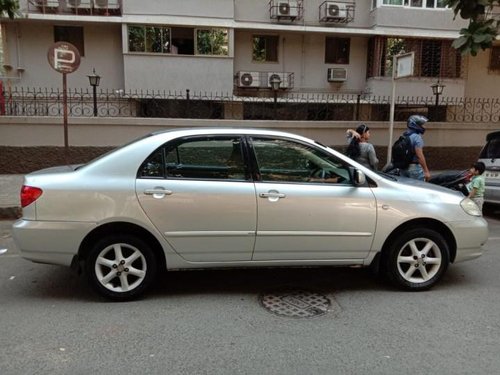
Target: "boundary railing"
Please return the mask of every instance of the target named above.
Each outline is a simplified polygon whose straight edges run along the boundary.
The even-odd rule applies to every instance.
[[[95,99],[98,117],[137,117],[262,120],[321,121],[389,121],[391,97],[387,96],[352,94],[290,94],[284,93],[275,98],[271,96],[237,96],[230,94],[207,93],[186,91],[182,92],[139,90],[127,92],[120,90],[100,90]],[[500,121],[500,98],[462,98],[440,97],[436,106],[436,97],[404,97],[395,98],[395,121],[405,121],[409,115],[416,113],[428,116],[432,121],[449,122],[495,123]],[[63,116],[63,92],[57,89],[25,88],[16,87],[1,91],[0,102],[0,115],[17,116]],[[92,91],[87,89],[70,89],[68,93],[68,115],[74,117],[94,117],[94,99]]]

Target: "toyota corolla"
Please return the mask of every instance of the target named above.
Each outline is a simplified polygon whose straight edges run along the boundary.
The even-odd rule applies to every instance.
[[[337,151],[304,137],[278,131],[234,128],[198,128],[156,132],[121,147],[85,165],[51,168],[26,175],[21,192],[22,218],[13,224],[13,235],[23,257],[35,262],[70,266],[83,271],[92,287],[103,296],[115,300],[133,299],[144,293],[160,271],[186,269],[303,266],[370,266],[378,270],[397,286],[409,290],[425,290],[436,284],[450,264],[479,257],[488,236],[487,224],[474,202],[457,192],[423,182],[399,180],[368,170]]]

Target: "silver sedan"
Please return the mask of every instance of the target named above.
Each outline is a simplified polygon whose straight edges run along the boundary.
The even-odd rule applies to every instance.
[[[425,290],[435,285],[450,264],[479,257],[488,236],[488,227],[476,205],[470,200],[451,190],[422,182],[398,179],[368,170],[335,150],[303,137],[278,131],[232,128],[198,128],[153,133],[115,150],[85,165],[51,168],[26,175],[21,195],[24,216],[13,225],[14,237],[23,257],[35,262],[67,265],[84,271],[88,280],[98,293],[113,300],[126,300],[138,297],[153,283],[158,271],[226,267],[331,266],[370,266],[380,271],[395,285],[408,290]]]

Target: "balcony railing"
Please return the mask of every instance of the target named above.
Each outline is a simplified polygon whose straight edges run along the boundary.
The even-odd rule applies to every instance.
[[[122,0],[28,0],[27,7],[27,12],[33,14],[44,14],[67,15],[80,15],[103,16],[121,16],[122,12]]]
[[[97,94],[97,115],[103,117],[141,117],[174,118],[219,119],[312,121],[389,121],[391,97],[356,94],[293,94],[282,92],[277,100],[276,107],[272,96],[264,97],[250,97],[205,93],[153,91],[138,91],[124,92],[120,90],[102,91]],[[396,97],[395,121],[405,121],[412,114],[422,114],[437,122],[500,123],[500,98],[440,98],[437,106],[435,97]],[[0,115],[15,116],[63,116],[63,94],[60,90],[15,88],[0,92]],[[93,117],[93,91],[86,89],[68,91],[68,115],[74,117]]]

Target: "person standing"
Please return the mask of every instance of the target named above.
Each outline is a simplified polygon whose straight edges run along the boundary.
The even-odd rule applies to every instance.
[[[404,134],[409,137],[414,153],[413,158],[408,167],[400,171],[401,175],[407,177],[424,181],[428,181],[430,178],[430,174],[423,151],[424,146],[423,135],[425,132],[425,124],[429,121],[425,116],[417,115],[413,115],[408,118],[407,125],[407,129]]]
[[[379,161],[378,159],[373,145],[368,142],[370,135],[370,130],[368,126],[364,124],[360,124],[355,130],[351,129],[347,129],[346,136],[349,144],[348,145],[346,153],[349,157],[364,166],[373,170],[377,170]]]
[[[485,178],[483,174],[485,170],[485,164],[482,162],[477,162],[471,167],[470,171],[472,178],[470,182],[467,186],[469,193],[468,197],[474,201],[482,212],[482,209],[484,201],[485,182]]]

